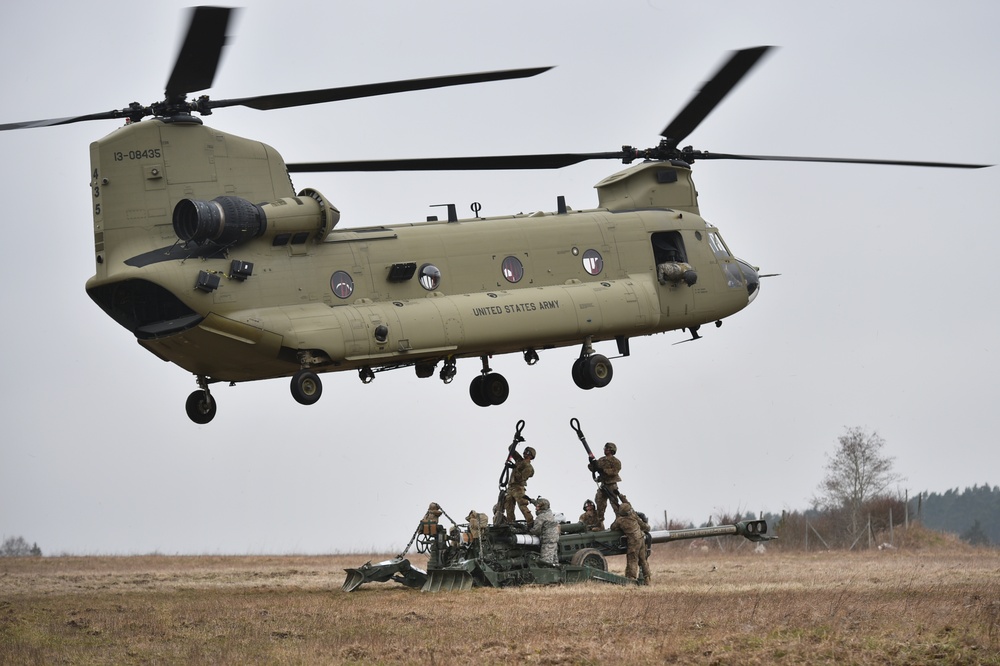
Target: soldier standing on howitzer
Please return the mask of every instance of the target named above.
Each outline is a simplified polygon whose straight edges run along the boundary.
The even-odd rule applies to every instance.
[[[651,584],[652,580],[651,574],[647,560],[646,545],[644,534],[650,530],[649,524],[633,510],[629,502],[625,501],[618,507],[617,518],[611,526],[611,530],[620,530],[627,536],[627,560],[625,576],[637,581],[639,568],[642,572],[645,585]]]
[[[587,531],[603,531],[602,519],[597,515],[595,503],[591,500],[587,499],[583,506],[584,513],[580,516],[579,521],[585,525]]]
[[[511,450],[511,457],[516,460],[506,490],[504,502],[504,510],[508,524],[515,521],[514,512],[514,507],[516,503],[525,519],[528,527],[532,526],[534,520],[529,508],[529,500],[526,494],[526,486],[528,479],[532,477],[534,472],[531,463],[535,457],[535,449],[529,446],[524,449],[523,456],[515,450]]]
[[[558,567],[558,545],[560,529],[558,521],[550,509],[550,502],[546,499],[540,498],[534,503],[538,512],[530,533],[540,536],[541,546],[541,562]]]
[[[589,463],[590,471],[598,473],[600,486],[595,497],[597,515],[600,521],[600,526],[603,531],[605,514],[609,498],[614,499],[616,503],[619,499],[618,484],[621,480],[619,475],[621,468],[621,463],[615,456],[617,449],[616,443],[609,442],[604,445],[604,456]]]

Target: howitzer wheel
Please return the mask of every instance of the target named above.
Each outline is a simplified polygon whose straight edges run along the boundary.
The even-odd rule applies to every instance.
[[[583,566],[602,571],[608,571],[607,561],[604,555],[596,548],[585,548],[575,552],[571,560],[571,564],[578,566]]]

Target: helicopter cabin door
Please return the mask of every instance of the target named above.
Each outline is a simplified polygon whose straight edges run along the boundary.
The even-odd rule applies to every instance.
[[[651,243],[657,279],[659,285],[657,291],[661,317],[661,324],[669,324],[671,328],[684,326],[686,319],[693,316],[695,309],[693,285],[696,280],[695,271],[689,263],[684,241],[680,231],[672,230],[651,233]]]

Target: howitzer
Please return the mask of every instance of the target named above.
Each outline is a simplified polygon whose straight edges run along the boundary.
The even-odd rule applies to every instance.
[[[476,539],[471,538],[467,525],[457,525],[449,534],[439,533],[430,551],[426,572],[403,564],[397,559],[386,563],[386,575],[376,569],[379,565],[366,564],[364,571],[350,569],[343,588],[349,592],[364,582],[394,580],[410,587],[432,592],[469,589],[475,587],[503,587],[530,584],[574,583],[595,580],[622,585],[633,585],[638,582],[608,570],[607,557],[626,554],[628,547],[627,536],[619,530],[587,531],[583,523],[563,523],[558,543],[558,566],[544,564],[540,558],[541,537],[528,533],[520,524],[489,525]],[[653,544],[690,539],[724,536],[741,536],[755,542],[770,540],[765,520],[751,520],[712,527],[653,531],[645,535],[647,551]],[[406,575],[398,575],[404,566]]]
[[[599,484],[599,488],[609,500],[614,512],[618,513],[620,497],[618,492],[609,488],[601,482],[601,475],[597,467],[597,459],[589,446],[583,433],[578,419],[574,417],[570,421],[570,426],[577,434],[585,450],[589,457],[588,467],[592,473],[593,480]]]

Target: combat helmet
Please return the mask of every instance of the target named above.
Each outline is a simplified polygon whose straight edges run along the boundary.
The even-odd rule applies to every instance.
[[[537,510],[542,511],[546,510],[550,508],[550,501],[544,498],[538,498],[535,503]]]
[[[617,452],[617,447],[615,443],[613,442],[607,442],[604,448],[606,449],[610,449],[610,450],[612,454],[616,454]]]
[[[536,458],[536,452],[534,448],[529,446],[524,449],[523,455],[528,456],[526,455],[530,455],[533,459]]]

